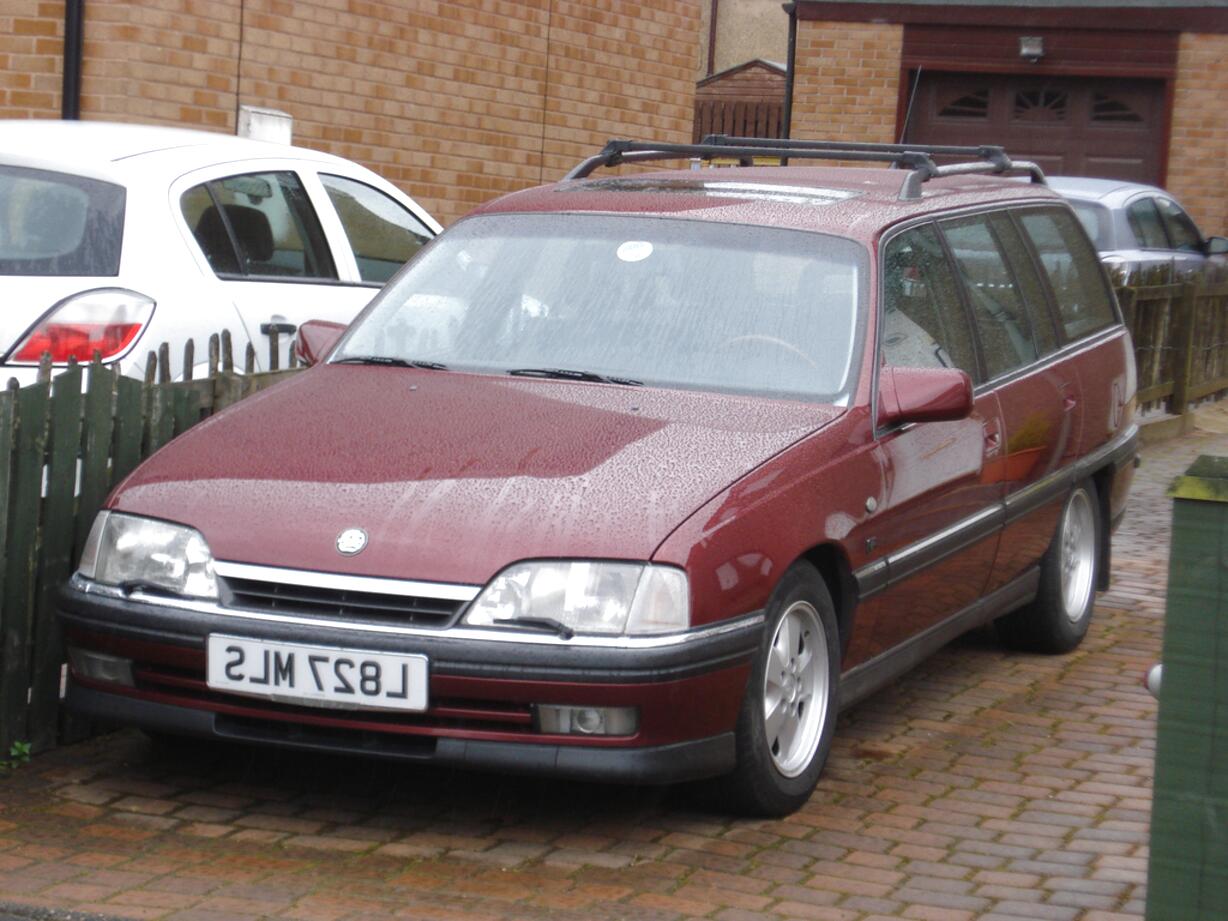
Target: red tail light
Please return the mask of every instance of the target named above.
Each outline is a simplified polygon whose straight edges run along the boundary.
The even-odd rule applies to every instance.
[[[115,360],[127,352],[148,324],[156,303],[144,295],[125,289],[107,288],[83,292],[62,301],[45,314],[9,355],[7,361],[16,364],[37,364],[44,353],[50,353],[53,363],[65,364],[71,357],[83,362],[91,360],[95,352],[100,353],[103,360]]]

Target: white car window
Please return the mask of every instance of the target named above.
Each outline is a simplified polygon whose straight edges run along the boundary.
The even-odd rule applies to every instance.
[[[126,197],[125,189],[118,185],[63,173],[22,167],[0,166],[0,275],[43,276],[115,276],[119,270]]]
[[[181,211],[214,272],[222,278],[254,278],[287,281],[298,279],[338,279],[338,275],[317,216],[298,177],[290,171],[238,175],[211,181],[188,190],[181,198]]]
[[[362,282],[383,284],[434,235],[409,211],[389,196],[361,182],[336,175],[320,174],[320,178],[339,217],[354,254]]]
[[[1202,238],[1195,224],[1181,207],[1169,199],[1157,198],[1155,201],[1174,249],[1189,252],[1202,252]]]

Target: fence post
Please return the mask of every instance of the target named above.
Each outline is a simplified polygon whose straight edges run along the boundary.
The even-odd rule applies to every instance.
[[[1192,371],[1196,325],[1195,319],[1196,289],[1194,283],[1186,282],[1181,287],[1181,293],[1175,305],[1175,323],[1170,327],[1173,352],[1173,392],[1169,405],[1169,412],[1174,415],[1184,415],[1188,410]]]

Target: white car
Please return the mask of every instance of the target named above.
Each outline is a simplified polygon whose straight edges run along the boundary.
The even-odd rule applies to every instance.
[[[269,365],[269,336],[276,330],[284,368],[296,327],[309,318],[348,323],[397,269],[442,228],[431,216],[395,186],[353,162],[313,150],[191,130],[94,122],[0,121],[0,361],[0,384],[14,377],[23,385],[34,381],[40,355],[49,350],[56,364],[89,360],[95,351],[130,374],[143,374],[148,353],[164,341],[171,345],[173,376],[182,376],[183,343],[194,338],[197,369],[206,361],[208,336],[229,328],[239,363],[249,340],[255,347],[258,369]]]

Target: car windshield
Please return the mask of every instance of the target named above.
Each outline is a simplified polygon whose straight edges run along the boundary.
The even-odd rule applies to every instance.
[[[36,169],[0,165],[0,275],[41,276],[116,276],[119,271],[126,191],[117,185],[83,177]]]
[[[1077,217],[1098,251],[1105,251],[1113,248],[1111,229],[1111,217],[1109,211],[1106,207],[1086,201],[1070,200],[1071,204]]]
[[[847,401],[864,298],[867,257],[863,247],[849,240],[812,233],[684,220],[600,215],[491,215],[462,221],[427,248],[364,310],[331,360],[429,362],[446,369],[763,394],[835,403]]]

